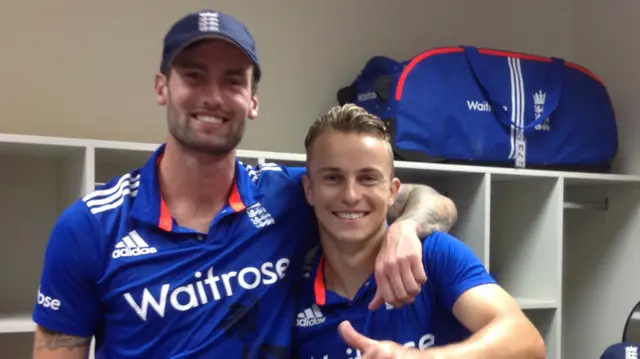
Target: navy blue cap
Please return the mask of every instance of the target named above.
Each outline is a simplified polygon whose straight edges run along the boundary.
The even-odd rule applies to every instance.
[[[166,73],[178,53],[194,42],[205,39],[222,39],[230,42],[236,45],[248,56],[255,66],[254,78],[257,82],[261,76],[261,72],[254,39],[244,24],[239,21],[232,16],[224,13],[212,10],[204,10],[188,14],[176,22],[169,30],[165,36],[163,48],[162,61],[160,68],[161,72]]]
[[[627,343],[623,342],[621,343],[617,343],[610,346],[604,351],[600,358],[601,359],[633,359],[638,358],[638,352],[639,348],[638,344],[632,343]]]

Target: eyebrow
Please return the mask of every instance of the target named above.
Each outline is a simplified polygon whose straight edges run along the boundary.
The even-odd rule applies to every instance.
[[[238,68],[239,69],[233,69],[225,70],[225,75],[232,76],[239,76],[246,77],[246,69],[242,69]]]
[[[376,168],[366,168],[359,171],[361,174],[365,174],[379,176],[385,176],[385,174],[383,171],[383,170]]]
[[[183,61],[176,61],[175,66],[176,67],[182,69],[197,69],[202,71],[206,71],[207,67],[202,64],[194,61],[185,60],[181,60]]]
[[[369,167],[358,170],[358,172],[363,173],[369,173],[382,174],[382,172],[380,169],[372,167]],[[320,172],[341,172],[343,171],[339,168],[335,167],[321,167],[317,170]]]
[[[339,172],[340,170],[339,168],[333,167],[321,167],[317,169],[319,170],[317,171],[322,172]]]
[[[195,61],[183,60],[175,63],[175,67],[182,70],[189,69],[196,69],[203,72],[207,72],[207,68],[204,64]],[[247,69],[237,68],[235,69],[228,69],[224,71],[224,76],[237,76],[245,78],[247,77],[246,70]]]

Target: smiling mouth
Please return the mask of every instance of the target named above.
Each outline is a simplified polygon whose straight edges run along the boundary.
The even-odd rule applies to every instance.
[[[220,125],[226,122],[227,122],[227,120],[222,118],[212,116],[204,115],[192,115],[191,118],[204,123],[215,125]]]
[[[361,211],[352,211],[348,212],[332,212],[333,215],[341,219],[346,220],[357,220],[363,218],[369,214],[369,212]]]

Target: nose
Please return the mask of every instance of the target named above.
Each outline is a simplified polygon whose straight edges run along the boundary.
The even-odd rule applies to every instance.
[[[350,179],[344,182],[343,195],[343,201],[346,205],[351,206],[355,206],[359,201],[361,197],[361,192],[360,194],[359,188],[355,179]]]
[[[214,82],[209,84],[209,85],[205,87],[205,107],[212,109],[219,108],[223,102],[222,95],[222,88],[216,83]]]

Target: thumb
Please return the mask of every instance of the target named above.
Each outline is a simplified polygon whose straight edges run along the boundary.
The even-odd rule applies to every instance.
[[[342,321],[338,327],[338,330],[344,341],[351,347],[355,349],[359,350],[364,353],[368,350],[373,346],[377,344],[377,341],[371,339],[359,333],[354,329],[349,321]]]
[[[375,295],[371,302],[369,304],[368,308],[371,310],[375,310],[379,308],[383,303],[384,305],[384,300],[382,296],[380,288],[377,288]]]

